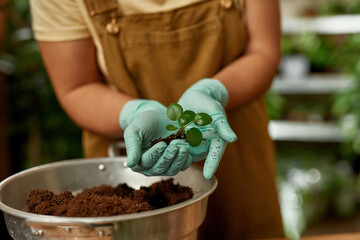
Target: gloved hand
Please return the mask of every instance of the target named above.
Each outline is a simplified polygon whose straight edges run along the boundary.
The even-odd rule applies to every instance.
[[[151,147],[151,141],[161,137],[164,138],[174,133],[166,130],[165,126],[174,123],[166,117],[166,107],[156,101],[140,99],[127,102],[120,114],[120,125],[124,131],[124,138],[126,146],[127,156],[127,165],[134,171],[150,176],[157,175],[168,176],[172,176],[186,169],[190,166],[192,159],[188,152],[188,144],[184,141],[173,140],[168,147],[165,142],[160,142]]]
[[[189,151],[193,158],[193,161],[199,161],[201,157],[206,157],[203,172],[205,178],[210,179],[215,172],[219,164],[228,142],[233,142],[237,139],[236,135],[232,130],[226,118],[226,114],[224,108],[228,101],[228,93],[224,85],[217,80],[213,79],[202,79],[185,91],[178,102],[183,108],[185,110],[191,110],[197,113],[204,112],[210,115],[213,120],[210,127],[208,126],[200,127],[199,130],[203,133],[203,137],[205,140],[200,146],[194,147],[190,146]]]

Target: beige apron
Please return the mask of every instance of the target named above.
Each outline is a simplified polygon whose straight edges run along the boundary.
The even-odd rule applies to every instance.
[[[176,102],[184,91],[195,82],[203,78],[211,77],[222,68],[240,56],[244,52],[246,44],[246,31],[241,12],[242,4],[237,9],[231,0],[206,1],[166,12],[123,16],[116,0],[84,0],[104,50],[105,61],[108,72],[108,83],[118,90],[134,97],[157,100],[165,105]],[[227,113],[229,123],[238,136],[238,140],[228,146],[216,174],[219,181],[218,188],[209,200],[209,210],[205,221],[200,229],[199,239],[234,239],[274,237],[283,237],[283,232],[275,182],[274,151],[272,142],[269,137],[267,130],[268,121],[263,101],[260,99]],[[116,140],[108,139],[89,132],[84,132],[83,141],[86,157],[106,156],[108,145]]]

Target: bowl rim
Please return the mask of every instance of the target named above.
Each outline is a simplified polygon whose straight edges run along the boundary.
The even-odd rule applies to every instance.
[[[53,216],[30,213],[13,208],[3,203],[1,199],[1,192],[4,187],[11,182],[28,174],[46,169],[50,169],[61,165],[78,164],[85,160],[88,163],[101,161],[102,163],[116,161],[126,161],[126,157],[106,157],[104,158],[83,158],[64,160],[57,162],[40,165],[21,171],[12,175],[0,182],[0,208],[3,212],[16,217],[23,218],[27,221],[32,222],[49,223],[84,224],[92,224],[94,225],[99,224],[133,220],[142,218],[146,218],[158,215],[166,214],[180,209],[189,206],[206,198],[212,193],[214,192],[218,184],[217,178],[215,176],[207,181],[211,181],[211,188],[204,194],[193,198],[178,204],[154,210],[143,212],[123,215],[102,217],[73,217]],[[199,166],[193,164],[189,167],[197,170],[198,171],[202,171]]]

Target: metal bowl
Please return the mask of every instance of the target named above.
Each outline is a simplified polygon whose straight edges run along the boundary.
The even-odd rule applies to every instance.
[[[150,239],[197,239],[197,230],[205,218],[206,213],[208,196],[214,191],[217,185],[216,177],[209,180],[203,178],[201,169],[196,166],[192,166],[185,171],[174,176],[174,182],[192,188],[194,192],[194,197],[188,201],[168,207],[140,213],[108,217],[58,217],[27,213],[25,201],[31,189],[46,189],[59,193],[67,190],[76,193],[86,188],[104,184],[114,186],[120,183],[126,183],[137,190],[142,186],[148,186],[153,183],[170,177],[147,177],[141,174],[137,173],[126,167],[126,157],[111,157],[105,158],[68,160],[44,165],[26,170],[9,177],[0,183],[0,208],[3,212],[9,234],[16,240],[29,239]]]

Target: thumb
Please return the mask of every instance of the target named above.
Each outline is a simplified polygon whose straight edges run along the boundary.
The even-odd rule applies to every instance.
[[[156,163],[163,153],[167,146],[168,145],[164,142],[162,141],[157,143],[141,155],[141,166],[145,168],[143,169],[148,169],[152,167]]]
[[[134,129],[130,126],[125,130],[124,135],[124,139],[126,147],[127,157],[127,166],[131,168],[135,166],[140,160],[141,154],[142,136],[140,135],[138,130]]]

